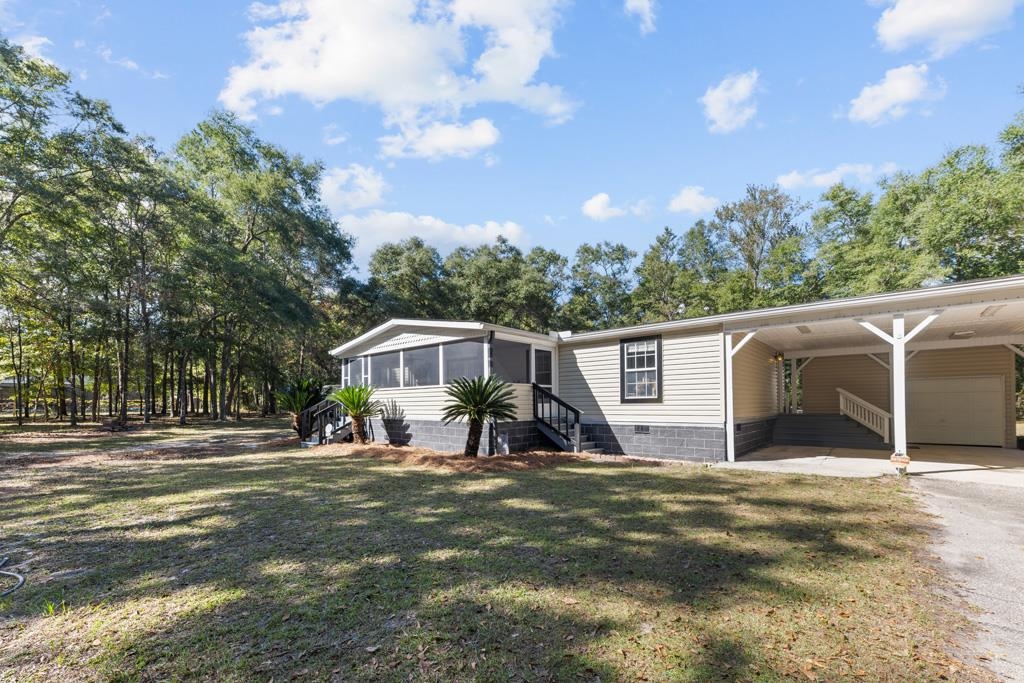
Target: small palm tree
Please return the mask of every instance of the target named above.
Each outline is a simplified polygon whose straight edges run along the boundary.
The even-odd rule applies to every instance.
[[[359,443],[364,444],[368,442],[365,426],[365,419],[381,414],[384,405],[381,401],[372,399],[377,388],[367,385],[352,385],[337,390],[330,395],[330,399],[340,404],[352,421],[353,441]]]
[[[292,430],[300,432],[299,418],[302,411],[323,400],[323,385],[318,381],[311,378],[297,380],[286,387],[283,391],[277,392],[276,397],[280,408],[291,414],[292,418]]]
[[[469,430],[464,455],[468,457],[475,457],[478,452],[484,423],[490,420],[512,420],[516,418],[516,409],[512,401],[513,393],[512,387],[497,376],[491,375],[485,379],[481,376],[472,379],[464,378],[454,379],[445,392],[451,399],[446,406],[442,416],[446,425],[454,421],[468,420]]]

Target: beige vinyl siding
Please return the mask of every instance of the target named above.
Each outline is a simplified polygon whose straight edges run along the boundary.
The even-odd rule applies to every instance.
[[[890,411],[889,370],[865,355],[817,357],[803,370],[803,406],[805,413],[838,413],[838,395],[835,389],[841,387],[885,410]],[[1014,354],[1007,348],[1000,346],[983,346],[920,351],[907,361],[907,375],[909,379],[1002,376],[1004,383],[1005,422],[1005,447],[1016,447],[1016,425],[1014,404],[1015,388]],[[876,354],[883,360],[888,362],[888,354]]]
[[[662,424],[723,424],[723,353],[722,336],[718,333],[666,334],[662,336],[662,401],[657,403],[622,403],[620,391],[620,347],[618,339],[560,347],[558,353],[560,397],[584,412],[583,421],[605,421],[611,423]]]
[[[449,399],[445,392],[446,386],[428,386],[426,387],[392,388],[378,389],[374,397],[385,402],[395,401],[403,412],[405,419],[432,420],[440,420],[443,410]],[[532,387],[528,384],[513,384],[513,388],[518,420],[533,420],[532,397]]]
[[[735,419],[738,422],[778,415],[778,364],[774,359],[775,351],[755,338],[747,342],[733,358],[733,381],[734,393],[733,404]],[[735,337],[733,343],[737,343],[743,337]]]
[[[861,355],[816,357],[802,371],[803,399],[801,404],[805,413],[816,413],[839,414],[839,399],[836,388],[842,388],[886,411],[890,411],[889,370],[868,356]],[[887,355],[877,354],[883,360],[887,362]]]

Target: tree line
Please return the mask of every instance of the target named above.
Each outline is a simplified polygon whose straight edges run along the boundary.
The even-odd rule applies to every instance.
[[[876,194],[837,184],[810,206],[773,185],[750,185],[742,196],[680,232],[666,227],[642,253],[622,243],[581,244],[571,259],[543,246],[525,251],[504,240],[443,255],[418,237],[383,245],[372,254],[366,278],[357,277],[352,261],[353,238],[332,218],[319,193],[324,167],[268,142],[228,112],[214,112],[167,151],[125,129],[107,104],[74,92],[67,74],[0,38],[0,380],[0,400],[19,421],[34,416],[124,423],[130,415],[206,415],[222,421],[245,411],[276,412],[275,390],[304,376],[333,380],[338,372],[326,349],[392,317],[471,319],[537,331],[594,329],[896,289],[1021,272],[1024,264],[1024,116],[1019,116],[1002,131],[998,153],[981,146],[957,147],[920,174],[897,173],[881,182]]]

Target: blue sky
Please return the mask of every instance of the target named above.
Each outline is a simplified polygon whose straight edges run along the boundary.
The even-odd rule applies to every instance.
[[[82,93],[107,99],[132,132],[149,134],[165,149],[216,107],[228,107],[249,120],[261,136],[326,164],[324,194],[343,227],[357,236],[359,265],[380,242],[419,234],[445,253],[459,244],[479,244],[501,233],[525,249],[539,244],[570,255],[582,241],[619,240],[642,252],[664,225],[682,231],[722,202],[737,199],[747,183],[778,183],[794,194],[812,200],[837,178],[869,189],[885,173],[920,170],[960,143],[994,144],[999,131],[1024,105],[1024,50],[1019,0],[917,0],[733,2],[646,0],[374,0],[287,0],[281,3],[0,0],[0,26],[5,34],[70,72]]]

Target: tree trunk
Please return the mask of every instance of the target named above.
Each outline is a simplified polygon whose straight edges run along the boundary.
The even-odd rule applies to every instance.
[[[130,343],[130,312],[126,305],[123,315],[123,321],[122,338],[119,345],[119,366],[118,370],[119,378],[119,400],[118,423],[125,426],[128,421],[128,400],[130,363],[129,365]]]
[[[71,397],[71,403],[69,416],[71,425],[75,427],[78,423],[78,410],[76,384],[76,380],[77,372],[74,339],[71,333],[71,322],[69,317],[66,326],[68,337],[69,377],[70,381]]]
[[[55,371],[56,397],[57,401],[56,410],[56,416],[58,420],[62,422],[67,413],[66,406],[66,391],[64,377],[63,365],[59,359],[55,363]]]
[[[228,401],[228,374],[230,365],[232,326],[231,318],[225,319],[223,339],[220,362],[220,370],[218,394],[219,401],[218,412],[218,419],[225,422],[230,408]]]
[[[186,385],[186,373],[187,353],[182,352],[178,361],[178,425],[185,425],[188,408],[188,397]]]
[[[351,416],[353,439],[354,443],[365,444],[369,441],[368,440],[365,428],[365,418],[361,416]]]
[[[143,421],[146,425],[151,422],[151,416],[155,411],[155,365],[151,329],[150,310],[148,298],[148,288],[144,278],[140,277],[139,295],[140,301],[140,310],[143,326],[144,386],[142,394],[143,406]],[[140,251],[140,270],[144,275],[147,271],[147,250],[145,246],[145,236],[143,232],[142,239],[142,247]]]
[[[178,409],[180,406],[180,402],[176,388],[177,383],[176,366],[176,359],[173,353],[170,357],[170,367],[169,374],[171,385],[170,393],[171,407],[171,413],[172,417],[178,416]]]
[[[84,371],[80,371],[78,375],[80,395],[79,407],[81,420],[84,422],[86,418],[86,413],[87,407],[85,397],[86,397],[85,376]]]
[[[482,435],[483,423],[472,419],[469,423],[469,427],[466,445],[464,453],[464,457],[476,457],[478,454]]]
[[[165,353],[164,360],[162,367],[161,392],[161,408],[160,412],[162,416],[167,416],[167,406],[168,394],[167,390],[168,376],[168,365],[170,357],[170,353]]]
[[[191,358],[188,363],[188,384],[189,406],[190,411],[194,414],[198,412],[197,407],[197,403],[195,395],[195,379],[194,364]]]
[[[100,348],[98,343],[94,354],[93,373],[93,383],[92,398],[91,415],[93,423],[99,421],[100,380],[101,373]]]
[[[210,412],[210,388],[211,378],[209,362],[209,358],[203,358],[203,383],[202,406],[202,414],[205,416],[209,416]]]
[[[106,371],[105,376],[107,380],[107,389],[108,417],[112,417],[114,408],[113,393],[113,373],[110,361],[109,352],[106,358]]]
[[[15,335],[10,337],[10,349],[11,361],[15,374],[15,384],[16,388],[14,406],[14,415],[18,426],[23,424],[22,406],[23,400],[23,393],[21,377],[22,375],[22,359],[21,355],[22,343],[20,318],[16,322],[17,328],[17,348],[18,352],[16,357]]]
[[[210,353],[210,389],[211,419],[218,420],[220,415],[218,398],[219,394],[217,384],[217,372],[216,353]]]

